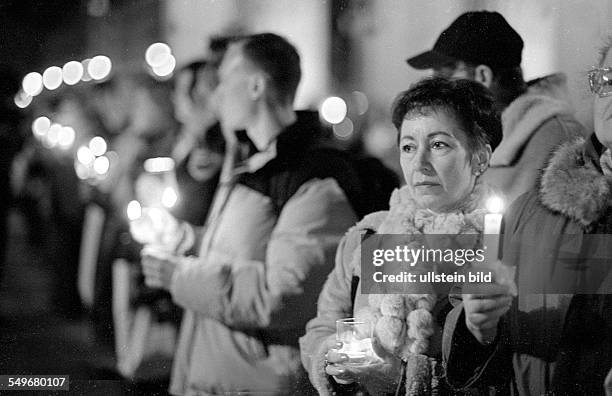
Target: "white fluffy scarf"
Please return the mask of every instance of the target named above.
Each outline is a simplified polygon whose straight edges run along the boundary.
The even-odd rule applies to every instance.
[[[429,383],[433,378],[432,368],[428,359],[413,359],[418,355],[427,354],[430,338],[434,332],[434,320],[431,313],[437,300],[433,285],[429,294],[369,294],[368,305],[355,312],[355,317],[375,323],[374,332],[381,345],[388,352],[410,362],[421,362],[409,366],[406,375],[406,389],[408,394],[412,391],[431,389]],[[412,198],[409,189],[405,187],[394,191],[390,203],[390,210],[377,230],[378,234],[481,234],[483,229],[485,200],[489,193],[488,189],[481,183],[477,183],[472,193],[464,200],[456,205],[454,210],[443,213],[437,213],[427,209],[419,209]],[[360,256],[353,259],[359,260]]]

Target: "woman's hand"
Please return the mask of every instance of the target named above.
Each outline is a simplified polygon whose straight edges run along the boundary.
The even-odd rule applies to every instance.
[[[143,269],[143,273],[145,277],[145,283],[148,287],[155,288],[161,288],[166,290],[170,290],[174,273],[179,265],[179,258],[173,255],[156,250],[152,248],[145,247],[141,253],[141,262]]]
[[[381,394],[394,393],[397,387],[399,381],[404,380],[400,378],[402,362],[399,358],[386,352],[374,338],[373,341],[373,348],[375,352],[381,359],[371,364],[356,366],[346,365],[349,360],[347,355],[339,352],[338,349],[330,349],[326,355],[327,365],[325,370],[327,374],[333,376],[336,381],[341,384],[347,384],[356,382],[365,387],[370,394],[375,395]]]
[[[466,326],[480,344],[487,345],[493,342],[497,335],[497,327],[500,319],[509,309],[512,303],[512,296],[508,286],[489,283],[475,283],[464,286],[464,291],[469,291],[469,294],[463,294],[463,298]]]

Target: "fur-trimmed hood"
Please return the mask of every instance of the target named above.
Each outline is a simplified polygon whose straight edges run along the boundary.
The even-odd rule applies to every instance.
[[[607,175],[603,173],[599,160],[599,156],[592,142],[583,138],[580,138],[560,146],[552,156],[548,165],[543,172],[540,187],[540,197],[543,205],[576,221],[584,227],[589,227],[603,216],[606,210],[610,207],[612,191],[612,175]]]
[[[542,124],[554,117],[561,116],[571,116],[573,111],[568,103],[548,96],[536,93],[528,93],[519,97],[515,100],[506,108],[502,114],[503,136],[501,143],[492,154],[490,164],[492,166],[509,166],[514,163],[525,145]]]

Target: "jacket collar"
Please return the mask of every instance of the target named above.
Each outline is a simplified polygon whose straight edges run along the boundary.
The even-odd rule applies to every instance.
[[[317,112],[309,111],[296,111],[296,121],[292,124],[284,128],[274,140],[270,143],[266,149],[259,151],[250,141],[251,155],[240,162],[234,171],[234,174],[249,173],[253,173],[262,168],[277,158],[284,163],[299,156],[304,153],[306,149],[322,139],[323,131],[319,121]]]
[[[513,164],[522,151],[525,145],[540,126],[555,116],[572,115],[572,110],[568,103],[537,93],[528,92],[514,100],[502,114],[503,137],[498,147],[494,150],[490,162],[491,166],[509,166]]]
[[[297,154],[313,144],[315,142],[321,139],[323,134],[322,128],[318,117],[318,113],[313,111],[296,111],[296,121],[292,124],[286,127],[277,137],[277,151],[279,157],[290,156]]]
[[[599,161],[601,146],[594,137],[590,139],[580,138],[560,146],[552,156],[548,165],[543,172],[540,187],[540,196],[542,204],[546,207],[576,221],[584,227],[588,227],[592,225],[603,216],[610,205],[610,199],[612,192],[612,177],[603,174]]]

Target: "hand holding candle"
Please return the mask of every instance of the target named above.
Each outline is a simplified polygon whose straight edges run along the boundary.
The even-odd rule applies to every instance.
[[[503,286],[507,286],[511,295],[517,296],[517,288],[514,280],[515,268],[505,265],[500,262],[501,248],[501,228],[503,215],[502,214],[504,204],[502,199],[497,196],[491,196],[487,202],[487,209],[488,213],[484,215],[484,239],[486,248],[485,253],[485,261],[486,269],[492,272],[496,283]]]
[[[505,265],[500,261],[501,231],[503,201],[498,197],[492,197],[487,204],[488,212],[485,216],[484,223],[485,259],[483,264],[473,266],[480,272],[492,272],[494,283],[468,283],[463,286],[463,305],[465,317],[465,325],[479,343],[485,345],[491,344],[496,339],[498,325],[501,318],[509,309],[512,303],[513,297],[517,295],[517,290],[514,280],[514,268]]]
[[[160,251],[172,252],[176,247],[182,235],[179,222],[167,211],[177,203],[178,197],[175,186],[174,169],[174,162],[170,157],[148,158],[144,163],[145,173],[138,178],[135,188],[139,201],[134,200],[129,203],[127,209],[127,214],[130,221],[130,231],[134,239],[143,244],[151,246]]]
[[[136,241],[145,245],[150,245],[154,246],[160,250],[169,251],[173,251],[176,247],[182,234],[179,223],[168,211],[161,208],[140,208],[138,201],[132,201],[128,206],[128,218],[130,218],[130,232],[132,236]]]
[[[333,377],[336,382],[342,384],[348,384],[356,381],[368,390],[369,394],[393,394],[397,387],[397,380],[401,372],[401,361],[397,356],[387,353],[374,336],[373,324],[367,321],[361,321],[354,318],[347,318],[336,321],[336,340],[328,340],[327,344],[331,347],[326,355],[326,363],[325,372]],[[338,349],[330,346],[331,342],[342,343],[342,347]]]
[[[346,365],[360,365],[367,364],[375,360],[378,360],[372,346],[373,324],[367,321],[361,321],[354,318],[341,319],[336,321],[336,340],[342,343],[342,348],[337,352],[346,354],[348,358]]]

